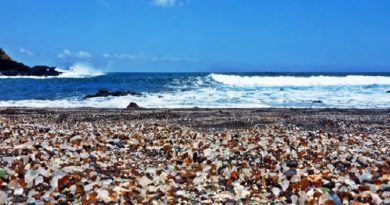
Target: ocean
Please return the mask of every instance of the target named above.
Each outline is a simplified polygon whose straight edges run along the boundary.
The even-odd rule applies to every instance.
[[[62,107],[66,108],[73,107],[124,108],[132,101],[144,108],[285,108],[390,108],[390,73],[104,73],[90,69],[76,68],[70,71],[66,71],[62,76],[48,78],[40,77],[10,77],[0,76],[0,107]],[[143,94],[138,96],[101,97],[84,99],[86,95],[96,94],[101,88],[110,91],[129,91]]]

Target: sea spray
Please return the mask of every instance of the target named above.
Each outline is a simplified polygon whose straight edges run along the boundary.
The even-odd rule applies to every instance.
[[[103,72],[98,70],[92,66],[88,64],[84,63],[76,63],[67,70],[59,69],[59,71],[64,72],[58,77],[67,78],[81,78],[94,77],[104,75],[104,73]]]

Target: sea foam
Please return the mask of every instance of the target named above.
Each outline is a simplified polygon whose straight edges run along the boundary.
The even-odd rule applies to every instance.
[[[0,101],[0,107],[62,107],[66,108],[85,107],[108,108],[126,108],[130,102],[136,102],[140,107],[151,108],[191,108],[195,107],[204,108],[265,108],[269,107],[282,108],[382,108],[389,108],[390,102],[388,95],[382,88],[366,89],[358,87],[352,90],[351,87],[326,89],[312,88],[304,89],[304,86],[297,89],[286,88],[285,90],[280,90],[276,87],[266,89],[256,89],[248,91],[242,90],[211,88],[207,88],[185,91],[168,92],[158,93],[143,93],[142,97],[137,96],[101,97],[88,99],[76,98],[70,98],[51,100],[16,100]]]
[[[386,76],[362,76],[358,75],[336,76],[312,76],[308,77],[286,76],[241,76],[237,75],[215,74],[208,75],[215,81],[226,85],[233,86],[246,86],[259,87],[263,86],[268,87],[297,86],[340,86],[347,85],[345,86],[364,85],[390,85],[390,77]]]

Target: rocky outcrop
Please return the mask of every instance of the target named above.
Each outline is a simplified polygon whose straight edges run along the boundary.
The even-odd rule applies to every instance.
[[[0,60],[11,61],[13,60],[0,48]]]
[[[320,100],[315,100],[313,101],[311,102],[313,103],[324,103]]]
[[[55,70],[55,67],[42,66],[38,66],[30,67],[21,63],[14,61],[1,49],[0,50],[0,75],[9,76],[57,76],[61,74],[61,72]]]
[[[127,107],[127,109],[139,109],[140,108],[136,103],[132,102],[131,101]]]
[[[115,96],[113,97],[125,96],[129,95],[141,97],[142,95],[142,94],[134,92],[128,91],[117,91],[111,92],[107,90],[103,89],[100,89],[96,94],[90,95],[85,96],[84,99],[99,97],[104,97]]]

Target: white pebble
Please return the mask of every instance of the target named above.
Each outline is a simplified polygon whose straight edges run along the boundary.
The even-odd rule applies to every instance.
[[[23,188],[19,188],[14,191],[14,195],[23,195],[24,189]]]
[[[4,191],[0,191],[0,204],[7,204],[8,200],[8,196]]]

